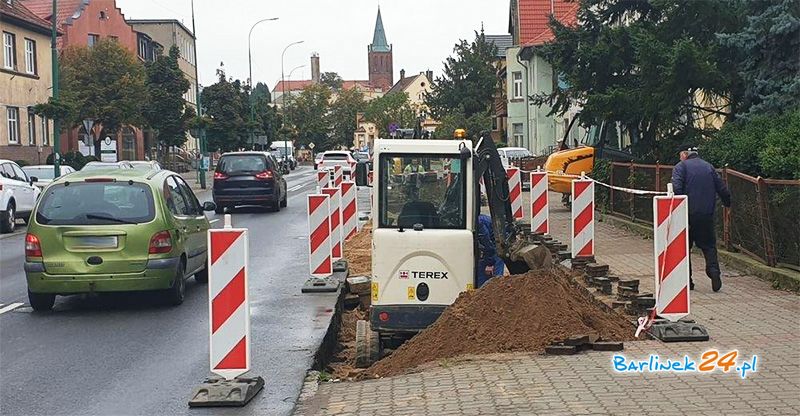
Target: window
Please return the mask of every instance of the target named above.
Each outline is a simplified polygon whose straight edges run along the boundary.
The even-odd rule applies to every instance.
[[[155,217],[155,208],[153,195],[148,185],[141,183],[127,181],[125,182],[109,182],[85,183],[77,182],[68,185],[60,184],[49,187],[42,194],[36,216],[36,222],[47,225],[83,225],[134,224],[151,222]]]
[[[25,38],[25,67],[26,73],[31,74],[37,74],[36,44],[37,43],[33,40]]]
[[[514,146],[521,146],[523,142],[523,124],[519,123],[516,123],[512,125],[513,142]]]
[[[522,72],[512,72],[513,84],[513,99],[519,99],[523,98],[523,89]]]
[[[93,34],[89,34],[88,36],[88,40],[87,44],[90,48],[97,44],[99,41],[99,35]]]
[[[42,136],[42,140],[41,142],[43,146],[48,146],[49,144],[49,121],[47,117],[42,116],[41,119],[42,129],[41,127]]]
[[[16,50],[15,35],[7,32],[3,32],[3,40],[4,62],[4,68],[12,70],[16,70],[17,63],[16,58]]]
[[[11,144],[19,144],[19,109],[16,107],[8,107],[7,110],[8,141]]]
[[[187,204],[187,206],[191,214],[197,216],[204,215],[202,208],[199,202],[194,194],[191,189],[181,177],[174,176],[173,178],[177,183],[180,190]]]
[[[24,182],[28,182],[29,179],[27,175],[16,163],[11,163],[13,164],[9,164],[15,173],[16,179]]]
[[[169,210],[174,214],[172,215],[181,216],[192,215],[190,205],[186,200],[184,196],[181,192],[179,186],[174,177],[170,176],[165,182],[164,190],[164,194]]]
[[[32,146],[36,145],[36,117],[34,113],[30,112],[28,114],[28,145]]]
[[[379,183],[381,187],[379,205],[379,227],[384,228],[410,228],[417,224],[422,224],[425,229],[466,229],[466,185],[461,167],[460,155],[393,154],[395,155],[381,155],[380,161],[381,165]]]

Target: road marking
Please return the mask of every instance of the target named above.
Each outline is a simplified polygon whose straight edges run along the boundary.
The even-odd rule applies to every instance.
[[[293,192],[298,190],[304,187],[306,185],[297,185],[288,189],[288,191]]]
[[[208,222],[211,224],[213,224],[219,221],[219,219],[213,219]]]
[[[0,315],[13,310],[19,307],[25,305],[22,303],[16,302],[18,303],[13,303],[1,308],[0,309]],[[0,304],[1,307],[3,305],[1,304]]]

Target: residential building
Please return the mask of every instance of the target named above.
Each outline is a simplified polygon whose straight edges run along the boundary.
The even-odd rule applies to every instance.
[[[408,95],[410,104],[421,120],[423,130],[433,132],[440,123],[432,119],[429,114],[429,109],[425,103],[426,95],[432,91],[432,87],[431,83],[433,76],[433,72],[429,70],[418,74],[406,77],[405,69],[401,69],[400,74],[400,79],[386,94],[399,93],[404,93]]]
[[[508,107],[506,59],[508,48],[513,47],[513,37],[510,35],[485,35],[487,43],[494,45],[496,49],[495,62],[494,62],[497,73],[497,84],[495,92],[492,113],[492,130],[491,135],[495,143],[508,143],[507,129]]]
[[[378,131],[377,127],[374,123],[366,121],[363,113],[357,113],[356,120],[357,128],[354,133],[354,139],[353,144],[355,148],[360,150],[365,149],[372,149],[374,141],[378,135]]]
[[[50,42],[51,36],[50,25],[28,9],[19,0],[1,0],[0,5],[0,60],[0,140],[0,159],[23,160],[30,164],[43,164],[52,152],[51,146],[53,126],[51,121],[33,113],[33,107],[37,104],[47,102],[51,94],[52,79]]]
[[[155,42],[163,47],[163,53],[168,53],[172,46],[178,47],[180,55],[178,62],[179,67],[190,84],[183,97],[186,104],[191,107],[197,112],[197,74],[195,58],[196,39],[193,32],[179,21],[172,19],[159,19],[137,20],[130,19],[126,21],[134,30],[140,34],[146,34]],[[198,140],[187,133],[187,140],[183,148],[190,152],[198,149]],[[148,153],[152,154],[156,145],[155,140],[147,133],[146,142]]]
[[[380,8],[378,8],[376,23],[373,36],[373,42],[368,47],[369,83],[372,87],[379,88],[387,92],[394,84],[393,77],[393,56],[392,45],[388,44],[381,16]]]
[[[116,4],[116,0],[59,0],[56,16],[57,27],[63,33],[57,44],[60,51],[68,47],[91,47],[102,39],[112,39],[138,57],[138,35],[127,22],[123,14]],[[141,130],[132,126],[125,126],[110,140],[115,141],[117,160],[138,160],[144,158],[144,136]],[[61,135],[61,152],[80,151],[85,154],[93,154],[93,144],[87,133],[81,126],[67,131]],[[51,21],[53,0],[21,0],[23,4],[41,19]],[[94,128],[94,135],[100,134],[102,125]]]
[[[509,130],[508,145],[524,147],[539,155],[551,152],[563,136],[571,118],[576,116],[576,111],[561,117],[547,115],[551,109],[548,105],[533,105],[531,99],[536,96],[551,93],[558,84],[558,74],[554,72],[550,64],[543,59],[540,50],[541,46],[555,38],[549,26],[549,19],[551,15],[564,24],[571,25],[577,24],[578,3],[565,0],[511,0],[509,23],[509,32],[512,37],[513,46],[507,49],[506,58],[506,90],[508,106],[507,110]]]

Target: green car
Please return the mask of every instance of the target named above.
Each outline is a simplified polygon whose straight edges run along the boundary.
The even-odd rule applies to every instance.
[[[52,310],[56,295],[102,292],[161,291],[172,305],[183,303],[186,278],[193,275],[198,283],[207,283],[207,231],[210,225],[203,211],[213,211],[216,207],[211,201],[201,205],[190,188],[180,176],[170,171],[103,169],[84,172],[80,171],[56,180],[43,192],[31,216],[25,243],[25,266],[30,304],[35,311]]]

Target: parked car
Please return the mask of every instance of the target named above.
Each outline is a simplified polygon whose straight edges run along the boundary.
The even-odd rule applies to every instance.
[[[329,169],[332,173],[334,166],[338,165],[342,166],[344,176],[351,176],[352,167],[358,162],[356,160],[349,151],[327,151],[321,154],[321,161],[317,169]]]
[[[38,178],[29,176],[13,161],[0,159],[0,233],[9,233],[13,232],[16,226],[16,219],[20,218],[28,224],[29,218],[40,193],[40,189],[34,185],[38,180]]]
[[[518,147],[506,147],[497,149],[502,161],[504,166],[508,166],[522,159],[534,156],[529,149]]]
[[[198,283],[207,283],[207,231],[210,225],[203,212],[215,210],[212,202],[200,204],[188,184],[177,174],[167,171],[158,172],[121,169],[117,171],[78,172],[59,178],[46,188],[32,215],[25,241],[25,267],[30,305],[37,311],[51,310],[57,295],[101,292],[162,291],[170,303],[176,305],[183,302],[185,294],[185,279],[193,274]]]
[[[43,189],[53,181],[55,173],[54,165],[34,165],[30,166],[26,166],[21,168],[29,177],[36,177],[37,181],[33,184],[41,189]],[[76,171],[71,166],[65,165],[59,165],[60,173],[60,177]]]
[[[127,163],[130,163],[134,169],[141,170],[159,171],[163,169],[160,164],[156,161],[131,161]]]
[[[251,151],[252,152],[235,152],[223,154],[217,164],[214,174],[214,181],[212,195],[218,215],[223,213],[225,208],[232,208],[243,205],[254,205],[270,207],[272,211],[280,211],[281,207],[286,207],[288,198],[286,181],[283,176],[279,163],[271,153]]]
[[[82,171],[96,170],[103,169],[134,169],[133,165],[129,161],[109,162],[92,161],[86,164],[81,170]]]

